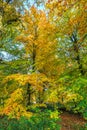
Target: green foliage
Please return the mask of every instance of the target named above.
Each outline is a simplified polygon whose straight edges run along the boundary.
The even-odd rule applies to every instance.
[[[31,118],[28,118],[23,116],[18,119],[18,120],[14,118],[13,119],[7,118],[9,117],[4,116],[1,118],[0,119],[0,126],[1,130],[60,130],[59,120],[58,113],[57,111],[51,112],[53,111],[45,110],[44,112],[40,112],[40,111],[39,109],[39,113],[34,114]]]

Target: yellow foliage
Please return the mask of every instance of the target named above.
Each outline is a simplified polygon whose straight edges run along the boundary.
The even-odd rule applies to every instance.
[[[54,111],[56,112],[51,112],[51,113],[50,117],[53,118],[58,119],[59,117],[58,113],[59,115],[58,111]]]
[[[55,90],[51,90],[49,94],[48,93],[46,101],[50,103],[57,103],[58,101],[57,91]]]
[[[39,74],[34,73],[32,74],[27,74],[29,75],[25,74],[26,75],[19,74],[15,74],[8,76],[3,80],[3,84],[8,84],[9,86],[8,82],[11,81],[15,80],[14,81],[14,85],[15,83],[16,81],[19,85],[20,86],[24,86],[28,84],[28,83],[31,84],[32,88],[37,91],[42,91],[43,89],[43,83],[47,81],[50,82],[50,81],[44,74],[38,73]],[[22,92],[22,89],[17,89],[16,93],[20,93],[18,95],[19,97],[21,93],[19,92]],[[15,93],[14,94],[15,96]]]
[[[21,88],[19,88],[13,92],[10,97],[11,98],[9,98],[6,100],[4,108],[1,109],[0,114],[5,114],[9,116],[9,117],[16,118],[14,117],[19,118],[21,117],[19,116],[25,116],[29,117],[32,116],[32,113],[26,111],[26,107],[24,106],[23,105],[23,93],[22,95],[23,91]]]

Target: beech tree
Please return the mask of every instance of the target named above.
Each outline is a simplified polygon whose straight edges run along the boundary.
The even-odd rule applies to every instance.
[[[83,84],[83,91],[82,89],[79,82],[80,80],[84,79],[87,74],[86,72],[87,69],[84,63],[86,63],[86,51],[87,33],[87,26],[86,5],[87,1],[79,0],[81,1],[76,0],[70,1],[65,1],[60,0],[60,1],[49,0],[46,5],[48,13],[49,18],[52,23],[56,25],[56,29],[55,34],[58,41],[58,55],[57,53],[58,58],[62,59],[62,63],[65,65],[65,69],[59,80],[59,81],[63,82],[60,84],[62,90],[61,93],[59,92],[60,97],[61,95],[61,104],[65,104],[66,108],[70,107],[69,106],[69,101],[67,105],[67,96],[73,107],[76,107],[76,103],[75,106],[73,103],[77,100],[78,100],[78,96],[76,96],[76,93],[79,93],[80,97],[79,98],[83,103],[85,99],[83,100],[80,98],[85,96],[82,94],[78,92],[84,91],[85,87]],[[73,88],[73,93],[75,93],[76,98],[74,98],[74,94],[72,97],[72,92],[70,94],[70,90],[71,92]],[[70,95],[71,99],[69,99],[68,95],[69,97]],[[73,80],[76,79],[78,80]],[[64,87],[63,85],[64,82]],[[78,90],[75,89],[77,88]],[[72,84],[74,85],[71,85]]]
[[[87,33],[86,27],[87,29],[87,24],[86,19],[87,21],[86,12],[86,3],[87,1],[82,1],[84,0],[78,1],[79,0],[73,1],[62,1],[60,0],[59,2],[52,0],[54,1],[48,1],[47,6],[49,9],[49,15],[52,20],[53,18],[53,20],[57,26],[57,35],[60,39],[59,43],[63,41],[63,42],[65,41],[68,43],[64,45],[63,43],[63,46],[67,47],[65,48],[63,47],[65,52],[66,57],[70,57],[72,61],[76,61],[78,65],[77,65],[80,72],[83,76],[85,74],[85,70],[82,64],[83,60],[82,59],[82,55],[85,55],[83,54],[87,52],[85,51],[83,52],[82,50],[86,50],[85,46],[87,38]],[[74,62],[70,63],[73,64],[73,63]],[[64,37],[64,41],[63,39]]]
[[[10,75],[6,77],[2,83],[3,84],[7,84],[4,88],[6,91],[7,97],[9,92],[9,94],[13,93],[14,95],[14,91],[19,90],[16,92],[20,91],[20,85],[22,88],[25,96],[24,100],[25,104],[25,106],[29,107],[28,106],[35,101],[37,103],[44,103],[42,102],[46,101],[45,94],[45,89],[49,90],[50,86],[52,87],[53,82],[54,82],[53,80],[56,74],[59,75],[61,72],[62,71],[58,72],[58,70],[59,68],[57,64],[55,64],[56,57],[55,54],[56,47],[55,32],[55,27],[51,24],[43,11],[40,11],[35,7],[33,5],[29,11],[26,11],[25,15],[21,19],[23,23],[24,29],[16,39],[18,41],[22,43],[25,49],[25,59],[27,56],[27,58],[30,63],[31,64],[27,64],[26,69],[27,67],[26,75],[20,74],[21,75],[16,74]],[[8,111],[9,107],[9,104],[6,104],[4,111],[4,112]],[[11,88],[7,89],[8,87],[6,86],[10,85],[11,87]],[[11,100],[13,101],[12,96],[11,99],[8,98],[8,100]],[[13,86],[13,90],[9,91],[12,87]],[[18,89],[17,87],[17,83],[19,87]],[[21,79],[23,79],[23,81],[21,82]],[[56,69],[55,71],[55,67],[57,67]],[[8,114],[12,112],[10,110],[10,112]],[[24,88],[22,87],[25,86]],[[50,66],[49,64],[50,62]],[[54,68],[54,72],[53,70]],[[60,70],[62,70],[61,68]],[[13,83],[10,83],[11,82]]]

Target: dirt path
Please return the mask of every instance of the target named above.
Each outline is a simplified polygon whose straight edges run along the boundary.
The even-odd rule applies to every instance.
[[[84,125],[87,123],[87,121],[86,121],[79,115],[75,114],[71,114],[67,112],[63,112],[61,115],[62,123],[61,122],[62,127],[61,130],[87,130],[87,127],[86,129]]]

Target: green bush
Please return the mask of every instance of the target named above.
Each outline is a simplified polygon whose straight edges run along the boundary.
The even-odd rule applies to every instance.
[[[49,110],[45,110],[44,112],[39,111],[39,113],[35,113],[32,117],[28,119],[27,117],[20,117],[20,119],[16,120],[18,119],[10,119],[6,116],[4,116],[4,117],[0,119],[0,130],[60,130],[60,125],[57,123],[60,121],[58,117],[58,112],[56,111],[53,112]]]

